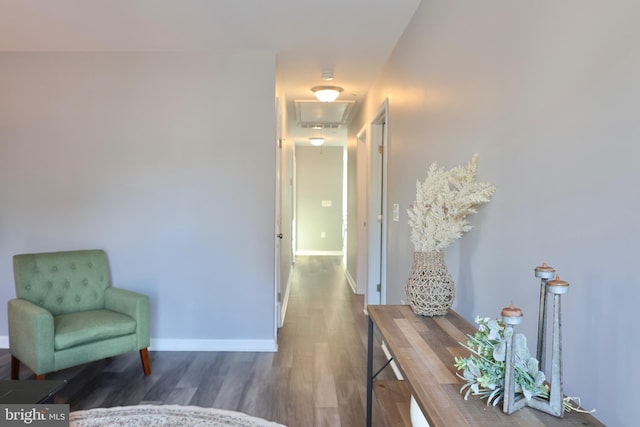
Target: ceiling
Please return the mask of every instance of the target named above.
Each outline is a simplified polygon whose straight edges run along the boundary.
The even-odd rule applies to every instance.
[[[291,121],[296,119],[295,100],[314,100],[310,87],[327,83],[343,87],[339,101],[353,101],[347,121],[358,108],[414,13],[421,0],[96,0],[0,0],[0,51],[154,51],[251,49],[272,51],[277,55],[278,83],[286,98],[288,116]],[[326,114],[335,115],[337,106],[308,104],[308,108],[314,108],[319,120],[325,120]],[[314,130],[290,126],[289,136],[298,142],[306,140]],[[329,144],[345,137],[339,129],[322,129]],[[330,82],[322,81],[322,71],[332,71],[336,77]]]

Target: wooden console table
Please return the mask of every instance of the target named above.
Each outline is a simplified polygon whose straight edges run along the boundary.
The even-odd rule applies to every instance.
[[[382,388],[393,389],[392,394],[404,393],[406,402],[413,396],[431,427],[452,426],[605,426],[591,415],[574,412],[565,413],[564,418],[558,418],[534,409],[526,407],[511,415],[503,414],[501,403],[496,407],[486,405],[486,401],[472,395],[466,402],[459,391],[463,383],[456,375],[454,357],[467,357],[469,352],[458,343],[466,343],[468,334],[474,334],[476,329],[451,309],[446,316],[426,317],[415,315],[409,306],[403,305],[369,306],[367,386],[367,427],[371,427],[372,403],[374,384],[373,361],[374,325],[379,332],[404,379],[396,385],[389,384]],[[404,423],[410,419],[409,414],[403,414],[400,418]]]

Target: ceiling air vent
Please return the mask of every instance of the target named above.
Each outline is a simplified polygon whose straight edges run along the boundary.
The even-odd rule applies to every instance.
[[[334,129],[341,128],[341,125],[339,124],[317,123],[318,124],[301,123],[298,127],[305,129]]]
[[[337,128],[348,123],[353,106],[356,101],[349,100],[345,101],[323,102],[312,100],[295,100],[296,117],[296,121],[300,127],[306,126],[310,127],[319,125],[334,126]]]

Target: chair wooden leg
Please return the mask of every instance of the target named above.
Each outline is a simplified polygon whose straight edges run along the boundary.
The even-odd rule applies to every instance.
[[[18,380],[19,378],[20,364],[20,360],[14,356],[12,354],[11,357],[11,379],[14,380]],[[35,380],[45,380],[45,378],[46,374],[34,374]]]
[[[20,362],[15,356],[11,355],[11,379],[14,380],[19,380]]]
[[[144,373],[145,377],[151,375],[151,370],[148,351],[147,348],[143,348],[145,349],[140,349],[140,355]]]

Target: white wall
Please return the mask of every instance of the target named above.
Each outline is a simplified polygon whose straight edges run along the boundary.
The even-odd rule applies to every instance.
[[[7,334],[6,301],[14,296],[11,258],[15,253],[104,247],[110,257],[115,285],[150,294],[152,304],[151,345],[156,348],[209,348],[274,349],[274,286],[275,90],[275,56],[259,52],[237,52],[223,55],[163,53],[1,53],[0,58],[0,278],[0,336]]]
[[[458,287],[454,308],[472,322],[475,315],[498,316],[502,307],[512,302],[523,309],[526,318],[521,329],[529,339],[530,349],[535,346],[539,281],[534,278],[533,268],[546,260],[572,286],[563,301],[564,381],[566,394],[583,398],[584,407],[597,409],[595,416],[611,426],[633,426],[633,410],[640,399],[640,374],[634,365],[640,350],[640,335],[635,327],[640,290],[636,261],[640,227],[637,217],[640,204],[638,159],[640,155],[640,78],[640,3],[628,1],[570,1],[516,2],[500,1],[422,2],[350,132],[352,136],[374,113],[386,96],[390,102],[388,168],[388,210],[394,202],[401,205],[401,222],[389,222],[388,273],[388,303],[399,303],[404,296],[404,284],[411,270],[412,254],[406,210],[415,197],[415,180],[424,179],[428,167],[434,160],[448,167],[466,163],[474,153],[480,153],[479,178],[497,184],[494,200],[471,219],[475,228],[446,251],[446,261]]]
[[[342,227],[343,181],[343,147],[322,146],[318,147],[304,146],[297,146],[295,151],[296,165],[297,254],[336,254],[341,253],[343,248]],[[324,201],[329,206],[322,206]],[[323,232],[325,237],[321,237]]]

